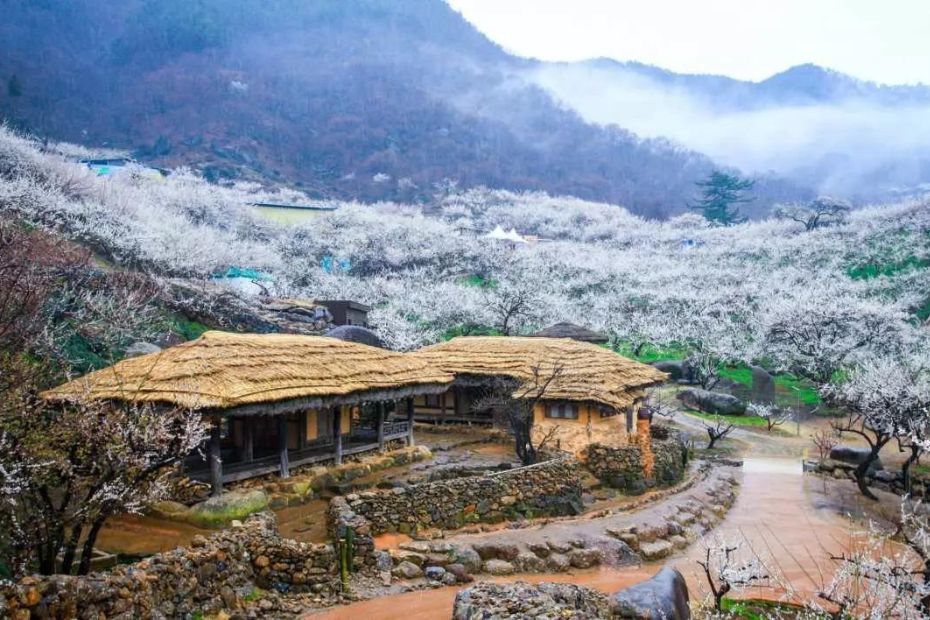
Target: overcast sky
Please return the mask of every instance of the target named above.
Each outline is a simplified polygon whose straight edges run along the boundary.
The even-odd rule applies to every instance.
[[[924,82],[930,85],[930,0],[447,0],[491,38],[515,54],[549,60],[576,60],[601,56],[624,60],[635,60],[681,72],[722,74],[742,79],[760,80],[794,65],[811,62],[864,79],[893,84]]]

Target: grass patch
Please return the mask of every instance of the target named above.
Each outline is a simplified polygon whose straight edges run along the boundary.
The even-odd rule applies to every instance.
[[[733,416],[725,416],[706,413],[691,409],[686,409],[684,413],[711,422],[716,422],[719,418],[736,426],[759,427],[766,428],[766,421],[761,417],[753,415]]]
[[[684,347],[680,347],[673,345],[666,347],[659,347],[651,345],[646,345],[640,349],[639,353],[634,353],[632,345],[626,342],[621,342],[611,349],[619,354],[643,363],[649,363],[662,360],[684,360],[687,356],[687,351]]]
[[[815,386],[808,381],[789,374],[775,376],[775,384],[790,392],[794,403],[799,399],[803,405],[814,407],[821,405],[822,401],[820,396]]]
[[[737,600],[724,598],[721,604],[722,611],[727,612],[743,620],[767,620],[774,617],[790,618],[803,611],[802,607],[790,603],[758,599],[751,599]]]
[[[866,280],[881,276],[893,276],[912,269],[916,270],[925,269],[930,266],[930,260],[914,256],[910,256],[902,260],[883,263],[873,263],[863,264],[851,267],[847,270],[847,274],[850,278],[858,280]]]
[[[211,330],[208,326],[197,321],[191,321],[182,316],[173,316],[171,323],[171,329],[182,337],[188,341],[198,339],[204,332]]]
[[[741,366],[726,367],[720,370],[720,376],[748,387],[752,387],[752,370],[747,365],[739,365]]]
[[[442,333],[441,340],[446,341],[461,336],[502,336],[501,332],[491,327],[478,325],[460,325],[451,326]]]

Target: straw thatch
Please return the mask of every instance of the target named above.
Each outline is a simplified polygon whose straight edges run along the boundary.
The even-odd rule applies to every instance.
[[[439,368],[456,374],[484,377],[503,376],[525,381],[533,381],[535,368],[539,368],[543,378],[550,376],[555,368],[561,368],[560,373],[549,386],[544,395],[545,399],[593,402],[618,411],[627,408],[644,395],[644,388],[661,383],[667,375],[650,366],[623,357],[602,347],[569,339],[556,339],[533,337],[459,337],[446,342],[424,348],[412,355],[425,360]]]
[[[559,338],[568,338],[579,341],[601,344],[608,342],[607,336],[591,329],[567,322],[561,322],[550,326],[533,334],[532,337]]]
[[[266,413],[361,402],[365,400],[385,400],[420,393],[443,391],[453,379],[452,375],[418,358],[333,338],[282,334],[239,334],[211,331],[197,339],[153,354],[125,360],[49,391],[42,396],[55,400],[93,399],[156,402],[198,409],[235,409],[237,413]]]

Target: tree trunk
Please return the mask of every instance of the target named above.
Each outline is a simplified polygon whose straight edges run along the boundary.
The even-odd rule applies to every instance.
[[[855,480],[860,491],[865,497],[874,501],[878,501],[878,497],[869,489],[867,475],[869,470],[878,458],[878,454],[884,444],[880,443],[876,443],[871,449],[869,455],[866,460],[859,464],[854,471]]]
[[[918,460],[921,454],[921,450],[918,446],[912,445],[910,446],[911,453],[907,460],[906,460],[902,466],[903,485],[906,493],[910,494],[911,488],[911,468]]]
[[[70,574],[72,569],[77,549],[83,529],[83,524],[79,523],[73,528],[67,544],[65,547],[60,572],[64,574]]]
[[[105,523],[106,517],[104,516],[98,518],[93,524],[90,530],[83,546],[81,560],[78,571],[78,575],[85,575],[90,572],[91,562],[93,554],[93,550],[100,530]]]

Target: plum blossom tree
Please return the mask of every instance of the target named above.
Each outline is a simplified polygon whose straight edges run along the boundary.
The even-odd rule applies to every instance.
[[[207,432],[200,413],[158,410],[154,408],[86,403],[56,409],[38,401],[12,399],[3,402],[0,416],[6,448],[0,455],[0,467],[5,481],[0,486],[0,521],[8,528],[10,564],[20,576],[33,568],[44,574],[70,571],[79,554],[78,573],[87,574],[98,534],[108,518],[118,514],[140,512],[145,506],[168,497],[171,468],[201,444]]]
[[[868,444],[869,454],[854,470],[857,484],[862,494],[873,500],[878,499],[868,487],[867,473],[878,458],[879,452],[893,439],[901,437],[917,446],[918,453],[927,447],[926,430],[930,416],[930,364],[925,354],[916,354],[902,358],[875,357],[867,360],[854,370],[846,381],[825,386],[823,392],[830,401],[846,408],[850,412],[845,419],[834,423],[836,432],[859,436]]]

